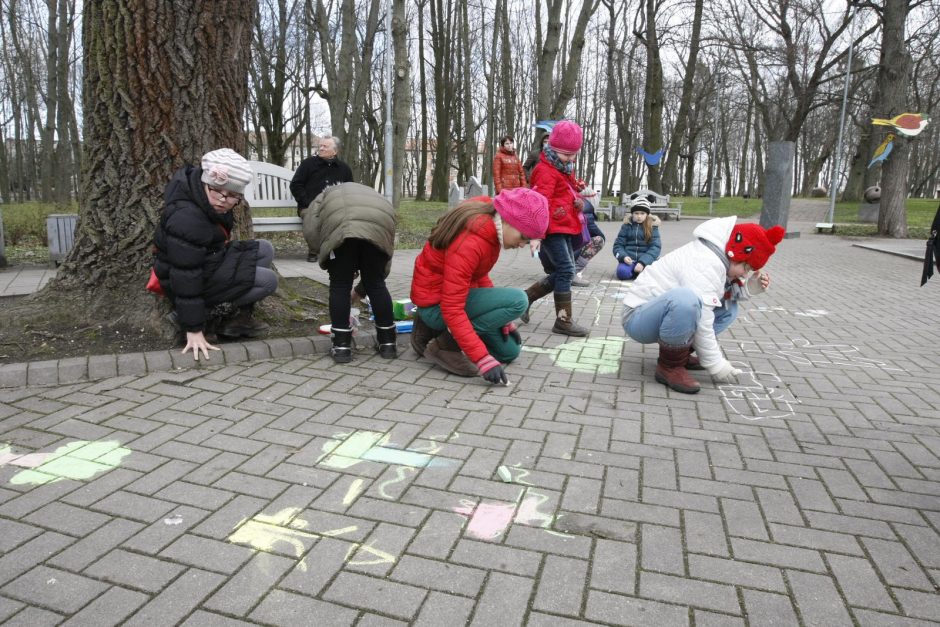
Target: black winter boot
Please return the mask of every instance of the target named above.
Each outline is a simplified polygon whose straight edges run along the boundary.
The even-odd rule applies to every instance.
[[[396,326],[393,324],[388,327],[376,326],[376,341],[377,347],[380,357],[387,359],[393,359],[398,357],[396,340],[397,330]]]
[[[237,314],[233,317],[223,321],[216,330],[219,336],[234,337],[243,337],[252,338],[257,337],[269,329],[268,325],[253,318],[254,304],[239,307]]]
[[[572,315],[572,311],[571,292],[561,293],[555,292],[554,296],[556,312],[556,320],[551,331],[555,333],[576,337],[585,337],[589,335],[589,329],[581,326],[573,322]]]
[[[351,346],[352,340],[352,329],[342,329],[334,328],[332,331],[332,346],[330,353],[335,363],[348,363],[352,361],[352,350]]]
[[[528,300],[529,305],[526,310],[520,318],[523,323],[528,323],[530,319],[530,308],[533,303],[543,297],[552,292],[554,288],[552,284],[545,278],[543,278],[525,290]]]
[[[432,339],[441,333],[431,328],[422,320],[416,311],[413,318],[413,329],[411,335],[410,342],[412,348],[418,356],[423,356],[428,343]]]

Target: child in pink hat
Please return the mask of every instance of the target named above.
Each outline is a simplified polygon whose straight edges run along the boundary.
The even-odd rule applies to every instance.
[[[562,120],[554,125],[550,135],[548,145],[543,148],[539,162],[531,173],[530,187],[544,195],[548,201],[550,221],[545,239],[541,243],[539,253],[548,275],[525,290],[530,304],[554,291],[556,319],[552,329],[554,333],[570,336],[583,337],[588,335],[588,329],[575,323],[573,319],[571,286],[576,273],[575,256],[575,242],[580,240],[583,227],[580,215],[585,203],[579,195],[578,181],[574,177],[575,161],[583,143],[583,131],[577,123],[569,120]],[[522,320],[528,322],[528,310]]]
[[[509,383],[503,365],[518,358],[522,341],[513,321],[524,313],[529,305],[525,294],[521,289],[494,286],[488,275],[498,259],[501,250],[519,248],[543,237],[549,222],[547,201],[543,195],[522,187],[503,191],[494,198],[476,197],[465,201],[441,217],[433,229],[424,248],[416,259],[410,298],[417,307],[411,340],[414,351],[454,374],[467,377],[480,375],[490,383]]]

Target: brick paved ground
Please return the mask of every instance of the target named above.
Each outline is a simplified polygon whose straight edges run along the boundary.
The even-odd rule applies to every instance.
[[[576,293],[577,318],[594,326],[588,342],[552,336],[550,304],[540,304],[524,332],[529,350],[508,370],[513,385],[499,388],[439,373],[407,350],[394,362],[361,351],[351,365],[336,366],[325,356],[286,358],[191,371],[110,378],[93,383],[0,390],[0,622],[34,625],[180,624],[459,625],[695,624],[918,625],[940,620],[940,409],[937,307],[940,279],[918,288],[919,264],[854,247],[848,241],[803,230],[802,237],[785,241],[770,266],[775,281],[769,294],[753,302],[722,342],[730,358],[748,366],[740,385],[706,386],[695,397],[672,393],[651,379],[656,350],[625,340],[617,324],[624,285],[610,280],[615,262],[607,249],[587,271],[595,285]],[[522,252],[506,255],[495,274],[497,282],[523,286],[539,275],[535,263]],[[662,228],[667,248],[684,243],[697,221],[685,220]],[[394,292],[402,293],[407,266],[393,277]],[[496,476],[501,464],[510,469],[511,484]]]

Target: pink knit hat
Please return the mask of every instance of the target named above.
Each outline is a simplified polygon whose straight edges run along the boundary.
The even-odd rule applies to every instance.
[[[571,153],[576,153],[580,151],[583,141],[583,132],[581,127],[575,122],[568,120],[562,120],[554,125],[549,138],[549,144],[553,149]]]
[[[527,239],[543,239],[549,223],[548,206],[548,199],[540,193],[528,188],[521,187],[504,190],[497,195],[493,201],[494,206],[502,220],[514,227]]]

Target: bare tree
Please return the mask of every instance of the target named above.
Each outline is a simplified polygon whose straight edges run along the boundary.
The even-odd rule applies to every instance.
[[[392,20],[392,40],[394,48],[394,80],[393,99],[393,170],[395,174],[393,195],[396,208],[402,194],[403,172],[405,149],[410,123],[410,113],[412,92],[408,45],[408,27],[406,17],[405,0],[394,0]]]

